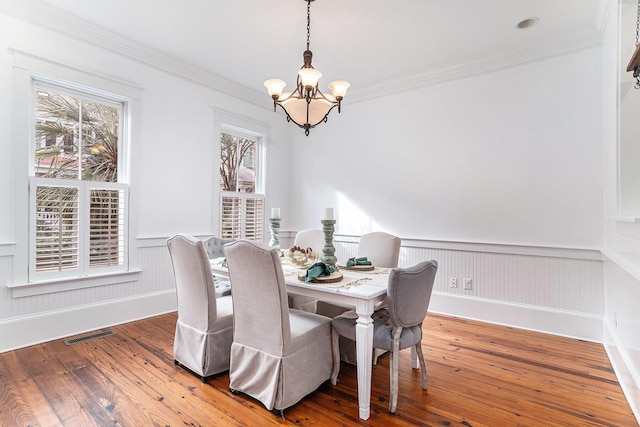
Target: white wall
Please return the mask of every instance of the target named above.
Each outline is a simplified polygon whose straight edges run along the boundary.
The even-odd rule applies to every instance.
[[[345,100],[342,114],[331,113],[328,124],[317,127],[308,138],[301,131],[294,134],[292,184],[297,209],[293,224],[297,228],[308,226],[307,218],[321,215],[323,206],[335,206],[338,232],[356,235],[374,229],[383,229],[403,237],[456,241],[580,248],[599,248],[603,243],[601,164],[602,103],[601,84],[601,50],[597,48],[474,77],[423,88],[380,99],[352,104]],[[311,186],[314,192],[303,191]]]
[[[336,229],[340,239],[382,229],[403,238],[401,265],[408,265],[430,257],[440,262],[432,310],[503,324],[599,341],[603,338],[603,271],[599,250],[603,241],[601,48],[596,48],[423,88],[378,99],[350,104],[347,96],[341,115],[332,112],[328,123],[312,130],[308,138],[302,131],[294,132],[292,178],[292,228],[318,227],[324,206],[336,207]],[[471,278],[475,284],[472,292],[448,287],[449,277]]]
[[[633,81],[631,73],[626,73],[626,66],[635,47],[635,32],[620,33],[621,22],[625,23],[625,28],[633,28],[636,18],[637,2],[628,0],[612,0],[610,14],[605,33],[603,62],[604,74],[604,135],[605,233],[604,252],[606,259],[604,272],[605,322],[605,345],[621,385],[637,418],[640,418],[640,222],[628,222],[627,218],[620,218],[618,194],[618,138],[625,133],[620,133],[618,128],[619,106],[618,99],[626,97],[640,97],[640,90],[632,89]],[[632,115],[637,119],[637,109]],[[637,140],[633,143],[637,146]]]
[[[268,133],[266,152],[267,166],[267,209],[275,204],[287,210],[286,174],[289,161],[289,128],[281,116],[272,113],[269,102],[260,107],[170,72],[164,71],[96,46],[93,40],[67,36],[0,13],[0,152],[0,268],[0,351],[148,316],[175,309],[175,288],[165,239],[178,231],[200,235],[218,234],[218,159],[219,147],[215,121],[219,110],[246,122],[256,123]],[[134,130],[132,143],[131,196],[134,266],[141,272],[121,278],[106,279],[99,282],[80,281],[79,289],[50,292],[52,286],[33,286],[18,289],[14,287],[24,281],[26,264],[19,261],[27,245],[25,184],[29,143],[17,117],[26,101],[21,99],[24,70],[33,64],[53,74],[56,78],[102,82],[111,88],[122,87],[134,94]]]

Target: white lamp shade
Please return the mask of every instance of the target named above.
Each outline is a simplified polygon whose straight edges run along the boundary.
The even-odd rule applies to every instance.
[[[316,86],[319,80],[322,76],[321,72],[313,68],[301,68],[298,73],[300,77],[302,85],[306,88],[312,88]]]
[[[346,81],[342,80],[337,80],[330,83],[329,82],[329,87],[334,97],[338,98],[339,97],[344,98],[349,87],[350,87],[350,83]]]
[[[265,80],[264,85],[268,91],[270,96],[278,95],[276,97],[280,97],[285,86],[286,86],[286,82],[282,80],[278,79],[270,79],[266,81]]]

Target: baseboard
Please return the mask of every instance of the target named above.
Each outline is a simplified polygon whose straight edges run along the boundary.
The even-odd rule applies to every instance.
[[[434,291],[429,307],[429,311],[484,322],[496,324],[595,342],[602,343],[604,335],[602,316],[536,306],[454,295]]]
[[[17,317],[4,321],[0,321],[0,353],[44,342],[62,338],[162,314],[176,310],[176,295],[174,289],[160,292],[123,299],[113,300],[95,304],[70,308],[63,310],[41,313],[31,316]]]
[[[634,365],[631,358],[620,343],[614,330],[610,325],[605,323],[605,342],[604,346],[617,378],[628,402],[637,420],[640,424],[640,373]]]

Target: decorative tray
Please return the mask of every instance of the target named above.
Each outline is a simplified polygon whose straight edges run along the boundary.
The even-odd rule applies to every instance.
[[[327,276],[322,276],[315,279],[310,282],[313,283],[317,283],[321,284],[330,283],[335,283],[340,282],[343,278],[342,273],[336,271]],[[298,279],[304,282],[306,277],[306,271],[298,273]]]
[[[345,264],[338,263],[337,266],[340,269],[346,270],[363,271],[371,271],[375,269],[375,266],[371,265],[360,265],[348,266]]]

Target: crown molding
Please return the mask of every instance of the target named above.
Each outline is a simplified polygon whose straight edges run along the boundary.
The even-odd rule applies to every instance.
[[[598,2],[598,6],[594,20],[594,24],[598,31],[603,34],[605,33],[607,22],[609,22],[609,16],[615,9],[616,4],[620,1],[625,1],[623,0],[601,0]]]
[[[85,21],[39,0],[0,0],[0,11],[16,18],[49,30],[105,49],[181,78],[186,79],[258,106],[270,109],[271,105],[265,104],[263,93],[247,87],[218,75],[163,54],[155,49],[132,41],[100,27],[90,25]],[[557,37],[539,40],[527,47],[510,51],[496,52],[492,55],[442,67],[411,75],[407,75],[391,80],[381,81],[362,89],[351,89],[348,99],[349,104],[371,100],[446,82],[497,71],[601,46],[602,42],[602,32],[615,2],[625,0],[600,0],[594,21],[594,27],[599,31],[595,33],[589,31],[566,34]]]
[[[541,39],[526,47],[508,51],[496,52],[492,55],[442,67],[411,75],[405,75],[394,80],[390,80],[369,86],[365,89],[355,90],[349,93],[349,104],[366,101],[381,97],[388,96],[429,86],[520,66],[602,46],[602,33],[584,32],[577,33],[568,33],[558,38]]]
[[[126,38],[74,16],[39,0],[0,0],[0,12],[4,13],[15,18],[62,35],[84,42],[129,58],[178,77],[186,79],[250,103],[267,107],[264,101],[264,94],[218,75],[168,56],[148,46],[133,42]]]

